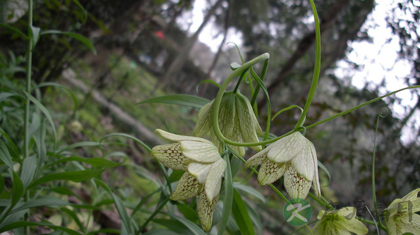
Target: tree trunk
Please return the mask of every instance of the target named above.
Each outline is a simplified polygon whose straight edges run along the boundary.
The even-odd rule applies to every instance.
[[[188,57],[189,53],[197,39],[202,30],[206,25],[209,21],[211,17],[215,12],[223,0],[218,0],[211,8],[207,13],[202,23],[195,33],[190,37],[182,48],[180,52],[173,62],[171,64],[169,68],[164,75],[162,80],[160,84],[157,88],[158,89],[163,87],[167,85],[171,79],[175,78],[177,76],[184,65]]]

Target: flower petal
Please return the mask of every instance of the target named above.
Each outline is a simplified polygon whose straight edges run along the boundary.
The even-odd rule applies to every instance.
[[[209,132],[211,130],[212,126],[212,113],[213,101],[212,101],[208,103],[201,108],[198,113],[198,120],[196,125],[194,129],[194,136],[202,136]]]
[[[284,176],[284,186],[286,190],[291,198],[298,198],[305,199],[307,196],[309,192],[311,186],[311,182],[306,180],[303,176],[298,175],[296,171],[292,168],[294,167],[289,167]]]
[[[413,212],[411,219],[410,219],[408,215],[404,217],[401,219],[402,225],[401,231],[404,235],[404,233],[409,233],[418,234],[420,230],[420,215],[414,214]]]
[[[203,188],[196,178],[187,172],[185,172],[180,179],[177,186],[175,190],[172,194],[170,198],[172,200],[183,200],[194,197],[195,196],[202,192]]]
[[[270,160],[266,159],[262,164],[258,175],[258,180],[261,185],[266,185],[270,184],[274,182],[284,175],[284,174],[290,165],[289,163],[277,163],[273,162]]]
[[[327,234],[325,232],[328,226],[328,222],[324,220],[320,220],[312,227],[311,231],[313,235],[323,235]],[[319,218],[319,215],[318,216]]]
[[[221,159],[221,157],[217,148],[217,147],[212,144],[196,141],[180,141],[182,153],[186,156],[186,157],[194,161],[202,163],[212,163],[220,159]]]
[[[256,126],[260,127],[259,126],[258,122],[256,123],[254,122],[254,118],[251,116],[255,116],[252,109],[253,108],[249,109],[250,105],[248,106],[249,100],[242,95],[237,93],[236,100],[236,109],[238,120],[237,127],[238,125],[240,129],[240,133],[244,142],[259,142],[259,140],[256,131]],[[262,146],[252,146],[250,147],[256,151],[258,151],[262,150]]]
[[[318,165],[318,161],[315,148],[313,144],[309,141],[308,141],[310,148],[312,158],[314,166],[314,175],[313,184],[313,188],[315,192],[316,197],[318,197],[318,199],[321,195],[321,188],[319,180]]]
[[[261,165],[267,158],[267,153],[270,149],[272,145],[269,146],[261,151],[257,153],[246,161],[245,166],[246,168],[258,165]]]
[[[213,163],[207,176],[207,178],[205,182],[205,192],[207,197],[209,201],[213,200],[219,193],[221,188],[221,184],[222,176],[224,172],[226,167],[226,163],[225,160],[221,159]]]
[[[281,163],[286,162],[291,160],[299,154],[306,146],[306,138],[299,132],[294,132],[294,133],[288,136],[283,138],[272,144],[273,147],[270,150],[267,155],[268,158],[273,161],[277,163]]]
[[[204,183],[206,179],[212,164],[204,164],[192,162],[188,166],[188,172],[195,177],[196,177],[199,183],[202,184]]]
[[[363,235],[368,233],[368,229],[363,223],[356,219],[355,218],[348,220],[345,218],[341,218],[333,222],[337,227],[341,228],[346,231],[354,233],[358,235]]]
[[[176,170],[186,170],[187,168],[187,164],[191,161],[183,155],[181,151],[180,144],[178,143],[172,143],[174,144],[160,145],[156,146],[152,148],[151,155],[155,158],[165,166]]]
[[[392,235],[396,235],[397,233],[397,228],[395,222],[392,217],[389,218],[384,220],[384,222],[389,234]]]
[[[402,198],[403,201],[408,201],[408,200],[412,201],[416,199],[417,197],[418,199],[418,193],[420,192],[420,188],[418,188],[412,191]]]
[[[187,136],[174,134],[160,129],[156,129],[155,131],[161,136],[166,139],[177,142],[182,141],[187,141],[185,140],[201,142],[211,144],[213,143],[208,140],[198,137]]]
[[[255,130],[258,135],[263,135],[264,133],[260,126],[258,121],[253,111],[253,109],[248,99],[244,96],[240,94],[239,93],[238,97],[243,97],[243,98],[246,102],[247,107],[250,113],[252,113],[251,115],[253,126]]]
[[[209,201],[206,196],[204,192],[199,195],[199,198],[197,204],[197,211],[198,217],[201,223],[202,229],[205,231],[209,231],[211,227],[212,223],[214,209],[217,204],[217,203],[219,196],[216,196],[213,200]]]
[[[225,93],[222,98],[220,106],[218,121],[219,119],[219,127],[221,131],[225,136],[228,134],[232,133],[235,123],[235,95],[232,91],[232,93]]]
[[[313,159],[311,151],[308,143],[305,143],[306,147],[301,151],[297,155],[295,158],[293,158],[291,162],[292,166],[296,171],[298,173],[306,178],[306,180],[311,181],[313,180],[314,172],[314,168],[315,168]]]

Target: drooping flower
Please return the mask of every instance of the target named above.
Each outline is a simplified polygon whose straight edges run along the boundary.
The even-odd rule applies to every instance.
[[[368,229],[363,223],[356,219],[357,208],[352,207],[346,207],[339,210],[324,211],[320,211],[317,217],[318,221],[311,230],[312,234],[317,235],[349,235],[352,233],[359,235],[363,235],[368,233]]]
[[[220,130],[225,137],[236,142],[258,142],[258,134],[262,135],[263,133],[248,99],[239,93],[227,92],[223,96],[220,105],[219,115],[218,117]],[[209,133],[213,142],[218,147],[221,152],[222,146],[214,132],[212,122],[214,100],[201,108],[198,114],[198,121],[193,132],[195,136],[202,136]],[[239,146],[227,145],[230,147],[242,157],[245,153],[245,147]],[[251,148],[257,151],[261,151],[261,146],[253,146]]]
[[[395,199],[388,207],[384,212],[385,217],[384,220],[385,225],[387,228],[390,235],[401,235],[407,233],[419,234],[420,230],[420,215],[415,213],[420,211],[420,197],[418,197],[418,193],[420,192],[420,188],[419,188],[412,191],[401,199]]]
[[[202,225],[203,229],[207,231],[211,228],[213,211],[217,203],[221,187],[222,176],[226,166],[226,162],[221,157],[216,146],[211,142],[203,138],[179,135],[173,134],[159,129],[155,131],[164,138],[175,142],[176,143],[155,146],[152,150],[152,156],[165,166],[177,170],[184,170],[185,172],[180,179],[177,186],[170,197],[171,200],[184,200],[199,195],[199,199],[197,205],[198,216]]]
[[[284,175],[284,186],[291,198],[306,198],[312,185],[317,196],[319,196],[320,192],[317,157],[314,145],[298,131],[277,141],[248,159],[245,165],[247,167],[261,165],[258,176],[258,180],[261,185],[266,185],[272,183],[280,178]]]

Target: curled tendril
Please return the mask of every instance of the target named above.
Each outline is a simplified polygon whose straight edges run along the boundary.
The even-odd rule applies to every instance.
[[[390,111],[389,110],[387,107],[383,107],[380,111],[378,115],[379,115],[380,118],[384,118],[388,116]]]

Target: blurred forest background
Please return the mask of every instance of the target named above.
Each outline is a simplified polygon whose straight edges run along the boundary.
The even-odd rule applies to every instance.
[[[156,128],[166,129],[181,134],[192,135],[198,109],[160,104],[134,105],[142,100],[167,94],[181,93],[198,95],[212,100],[218,90],[213,84],[199,84],[208,78],[220,83],[231,72],[229,65],[233,62],[241,63],[236,48],[226,39],[229,34],[241,39],[238,45],[246,61],[266,52],[271,54],[269,69],[265,82],[272,99],[273,113],[292,104],[304,105],[313,71],[315,44],[315,34],[309,0],[137,0],[123,1],[79,0],[86,12],[71,0],[34,0],[34,25],[41,28],[80,33],[93,41],[98,55],[93,55],[85,45],[70,37],[59,35],[41,38],[33,52],[33,84],[55,82],[70,88],[76,95],[78,102],[75,108],[70,94],[50,87],[41,89],[42,102],[52,112],[60,140],[68,144],[80,141],[98,140],[106,134],[121,132],[132,134],[151,146],[164,142],[153,133]],[[370,170],[376,118],[383,108],[389,108],[389,114],[380,120],[377,141],[376,189],[378,201],[386,207],[395,197],[401,197],[413,189],[420,187],[420,99],[418,90],[404,91],[404,98],[391,97],[309,130],[307,136],[316,146],[319,160],[329,169],[332,178],[330,183],[325,173],[321,173],[323,195],[339,206],[351,205],[360,208],[359,212],[368,217],[364,204],[372,209],[371,198]],[[311,124],[392,90],[385,84],[396,77],[386,75],[379,83],[367,83],[363,88],[352,86],[352,73],[337,73],[338,61],[345,62],[347,71],[363,71],[364,65],[348,60],[353,44],[362,41],[373,43],[369,28],[375,26],[371,17],[377,3],[373,0],[315,0],[320,17],[322,36],[322,63],[321,78],[314,102],[308,114],[306,123]],[[406,86],[420,84],[420,0],[394,0],[386,18],[387,26],[393,32],[386,41],[398,38],[396,62],[404,59],[411,68],[407,76],[397,81]],[[0,27],[0,70],[1,88],[4,92],[13,83],[24,83],[24,56],[27,45],[13,32]],[[249,200],[250,204],[264,209],[258,210],[264,227],[264,234],[276,234],[280,231],[293,231],[292,227],[285,226],[281,212],[283,204],[268,187],[258,186],[255,176],[247,183],[256,188],[268,199],[267,203]],[[115,171],[106,172],[107,181],[125,198],[140,198],[154,190],[140,175],[121,166]],[[126,145],[108,146],[105,151],[118,151],[153,177],[162,177],[147,152],[134,142],[121,139]],[[0,5],[0,22],[25,31],[28,5],[24,0],[1,0]],[[280,135],[293,128],[300,114],[294,111],[282,113],[272,124],[272,134]],[[19,143],[21,133],[17,132],[22,117],[17,114],[15,120],[1,118],[1,128]],[[111,228],[120,226],[117,214],[111,209],[94,222]],[[199,37],[222,38],[212,51]],[[261,95],[258,108],[261,114],[260,123],[265,128],[265,100]],[[104,154],[96,149],[78,149],[80,155],[89,157]],[[203,19],[193,18],[193,11],[197,1],[201,1]],[[89,198],[89,191],[82,188],[76,191],[82,198]],[[212,34],[203,36],[205,26],[213,28]],[[192,23],[198,20],[202,22],[197,29],[191,30]],[[2,104],[2,116],[10,110]],[[283,190],[282,182],[275,182],[276,186]],[[242,177],[247,175],[246,170],[241,167]],[[241,93],[250,94],[244,88]],[[11,77],[22,79],[10,81]]]

